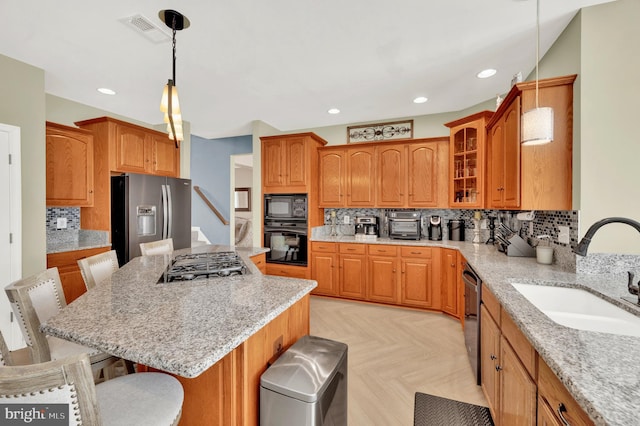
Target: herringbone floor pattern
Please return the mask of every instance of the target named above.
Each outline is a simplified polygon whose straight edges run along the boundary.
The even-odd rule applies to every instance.
[[[409,426],[413,424],[414,396],[416,391],[479,405],[487,405],[480,387],[476,385],[466,354],[462,329],[458,321],[439,313],[433,313],[317,297],[311,297],[311,334],[343,342],[349,346],[348,359],[348,414],[350,426]]]

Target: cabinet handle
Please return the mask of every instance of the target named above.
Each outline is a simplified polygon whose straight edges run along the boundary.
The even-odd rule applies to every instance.
[[[421,252],[416,252],[412,251],[411,254],[421,254]]]
[[[351,248],[346,249],[349,251],[355,251],[355,249]]]
[[[561,403],[558,405],[557,412],[564,426],[571,426],[567,419],[565,418],[563,414],[566,413],[567,410],[564,404],[562,403]]]
[[[491,360],[495,360],[498,358],[493,354],[491,354],[490,357]]]
[[[500,365],[496,365],[495,368],[497,372],[498,370],[498,372],[502,370],[502,367]]]

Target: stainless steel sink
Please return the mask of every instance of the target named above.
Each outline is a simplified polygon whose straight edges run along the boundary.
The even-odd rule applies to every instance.
[[[555,322],[566,327],[583,330],[640,337],[640,317],[635,315],[587,291],[575,288],[516,283],[512,283],[513,287],[542,312]]]

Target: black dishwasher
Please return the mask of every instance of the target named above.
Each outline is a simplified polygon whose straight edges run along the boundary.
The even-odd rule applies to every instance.
[[[464,294],[465,304],[464,334],[465,340],[465,344],[470,363],[478,385],[481,385],[480,350],[480,328],[481,326],[480,319],[481,286],[482,282],[478,275],[469,264],[465,260],[462,274],[462,278],[465,284],[465,290]]]

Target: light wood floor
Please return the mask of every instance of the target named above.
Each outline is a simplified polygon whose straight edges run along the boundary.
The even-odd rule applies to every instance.
[[[459,321],[438,313],[432,313],[318,297],[311,297],[311,334],[346,343],[348,347],[348,419],[351,426],[365,425],[394,426],[413,425],[414,395],[416,391],[480,405],[487,405],[480,387],[476,385],[465,350],[463,333]]]

